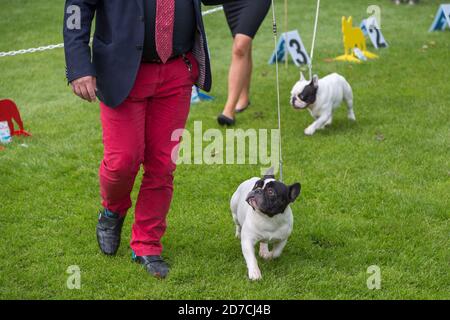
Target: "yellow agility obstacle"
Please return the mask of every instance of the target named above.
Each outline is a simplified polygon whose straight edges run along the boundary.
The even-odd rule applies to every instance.
[[[378,58],[378,56],[368,51],[366,45],[366,40],[362,31],[359,27],[353,27],[352,22],[352,18],[351,16],[347,18],[342,16],[342,29],[344,46],[345,54],[333,59],[339,61],[346,61],[350,62],[361,63],[361,60],[356,57],[354,53],[354,48],[359,48],[363,53],[365,57],[369,59],[373,59]]]

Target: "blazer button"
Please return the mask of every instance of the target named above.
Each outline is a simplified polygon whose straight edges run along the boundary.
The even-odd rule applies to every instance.
[[[143,50],[143,46],[141,45],[137,45],[136,48],[137,50],[142,51]]]
[[[140,16],[139,19],[141,22],[144,22],[145,20],[144,16]]]

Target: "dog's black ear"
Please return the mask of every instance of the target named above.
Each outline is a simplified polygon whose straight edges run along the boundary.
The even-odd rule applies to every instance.
[[[317,89],[319,85],[318,83],[319,79],[317,75],[314,75],[312,79],[312,83],[315,89]]]
[[[300,183],[295,183],[287,188],[289,188],[288,194],[289,196],[289,202],[291,203],[295,201],[298,196],[299,196],[301,191],[301,187]]]

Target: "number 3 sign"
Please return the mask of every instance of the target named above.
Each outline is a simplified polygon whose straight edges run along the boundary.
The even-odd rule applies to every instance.
[[[371,41],[376,49],[389,47],[383,35],[375,17],[371,17],[369,18],[364,20],[361,24],[361,28],[364,33],[364,34],[368,35]]]
[[[277,49],[278,61],[284,61],[285,54],[286,42],[287,40],[287,49],[295,64],[300,67],[302,65],[310,65],[310,58],[306,50],[299,34],[298,30],[294,30],[282,34],[278,42]],[[274,52],[269,60],[269,64],[274,64],[276,61],[276,53]]]

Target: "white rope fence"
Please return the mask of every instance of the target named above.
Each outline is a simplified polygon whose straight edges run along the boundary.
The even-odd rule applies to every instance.
[[[219,11],[223,10],[223,7],[222,6],[218,6],[216,7],[202,12],[202,15],[205,16]]]
[[[36,48],[23,49],[12,51],[4,52],[0,52],[0,58],[2,57],[13,56],[31,53],[40,52],[57,49],[65,47],[64,46],[63,42],[59,44],[54,44],[45,46],[41,46]],[[223,10],[223,6],[219,6],[202,12],[203,17],[204,16]]]
[[[60,44],[44,46],[39,47],[35,48],[23,49],[15,51],[4,52],[0,52],[0,57],[13,56],[30,53],[39,52],[56,49],[59,48],[63,48],[65,44],[61,43]]]

